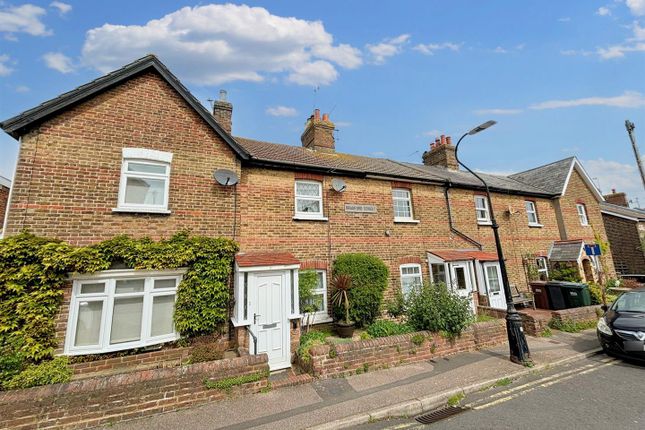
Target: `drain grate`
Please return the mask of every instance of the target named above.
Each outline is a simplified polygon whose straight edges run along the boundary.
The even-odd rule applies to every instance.
[[[426,424],[431,424],[436,422],[458,414],[467,410],[467,408],[459,406],[447,406],[440,409],[419,416],[415,418],[419,423]]]

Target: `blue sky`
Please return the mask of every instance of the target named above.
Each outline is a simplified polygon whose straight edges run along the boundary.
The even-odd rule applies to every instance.
[[[0,119],[5,119],[148,53],[156,53],[204,104],[224,87],[234,107],[233,129],[236,135],[297,145],[305,120],[315,105],[337,122],[337,151],[420,162],[421,154],[437,134],[457,135],[490,118],[500,123],[463,143],[462,158],[475,168],[489,172],[515,172],[576,154],[604,193],[614,188],[626,191],[645,207],[645,198],[624,126],[625,118],[636,122],[636,138],[645,143],[645,0],[567,1],[467,1],[293,1],[221,3],[166,1],[0,1]],[[0,175],[12,178],[19,144],[4,133],[0,137]]]

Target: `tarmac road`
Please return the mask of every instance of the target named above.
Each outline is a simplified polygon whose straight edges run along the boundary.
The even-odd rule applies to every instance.
[[[421,424],[414,419],[395,419],[367,424],[355,428],[363,430],[379,430],[383,429],[398,430],[505,429],[605,429],[609,428],[645,430],[645,365],[628,362],[599,354],[558,368],[523,378],[506,385],[510,381],[501,381],[499,386],[475,395],[467,396],[460,404],[469,408],[463,412],[428,425]]]

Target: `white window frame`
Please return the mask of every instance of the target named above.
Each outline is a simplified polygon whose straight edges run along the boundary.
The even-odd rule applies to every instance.
[[[299,179],[294,182],[294,210],[295,214],[294,219],[310,219],[327,220],[324,216],[323,199],[323,190],[321,181],[309,180],[301,180]],[[309,200],[315,200],[319,202],[320,212],[302,212],[298,211],[298,199]],[[310,184],[317,185],[319,192],[319,196],[298,196],[298,184]]]
[[[169,187],[170,181],[171,165],[173,154],[168,152],[137,148],[123,148],[122,153],[123,157],[121,171],[117,208],[113,209],[114,212],[131,212],[162,213],[167,214],[171,212],[168,210],[169,198]],[[149,204],[134,204],[125,202],[127,181],[128,178],[136,178],[162,180],[164,181],[164,203],[159,205]],[[164,174],[156,173],[130,172],[128,170],[129,163],[145,164],[155,166],[163,166],[166,170]]]
[[[403,264],[399,266],[401,290],[405,296],[407,291],[404,291],[404,285],[403,280],[409,278],[418,278],[418,285],[421,286],[423,285],[423,278],[422,269],[420,264],[412,263],[407,264]],[[418,274],[403,274],[404,268],[414,268],[418,269]]]
[[[72,293],[69,310],[64,350],[64,355],[98,354],[150,346],[177,340],[180,336],[176,329],[172,333],[156,336],[151,336],[151,328],[153,304],[154,297],[174,295],[176,300],[177,288],[182,279],[185,269],[169,271],[109,270],[86,276],[78,276],[73,278]],[[114,302],[115,298],[124,298],[127,297],[143,297],[142,324],[140,339],[136,341],[126,342],[110,345],[110,339]],[[91,301],[99,301],[103,302],[98,345],[74,346],[80,303]],[[144,292],[115,294],[116,280],[144,279]],[[105,283],[105,290],[100,293],[79,294],[83,284]],[[154,280],[176,279],[175,288],[154,289]]]
[[[405,188],[392,188],[392,200],[394,216],[394,222],[411,223],[418,223],[418,220],[414,220],[412,199],[410,190]],[[401,201],[406,202],[409,208],[410,213],[409,217],[404,217],[396,216],[395,203],[397,201]],[[401,197],[395,196],[395,192],[403,192],[407,195],[405,197]]]
[[[449,269],[447,264],[443,262],[430,262],[429,267],[430,278],[432,283],[444,282],[446,284],[444,285],[449,285],[450,279],[448,271]],[[444,273],[444,277],[445,279],[443,281],[435,279],[434,273],[432,269],[434,265],[441,266],[443,266]]]
[[[475,195],[474,198],[476,214],[477,223],[485,225],[491,224],[490,211],[488,205],[488,200],[486,196],[479,195]],[[484,211],[486,216],[482,217],[480,216],[480,211]]]
[[[542,226],[539,221],[539,215],[538,217],[537,207],[535,202],[531,200],[525,200],[525,207],[527,215],[528,221],[528,225],[531,226],[535,226],[540,227]],[[531,220],[531,216],[532,214],[535,219],[534,221]]]
[[[538,277],[540,277],[540,273],[541,275],[543,272],[546,277],[547,280],[549,275],[548,266],[548,262],[546,257],[541,256],[535,258],[537,271],[538,273]],[[540,262],[542,262],[544,266],[542,267],[541,268]]]
[[[585,205],[581,203],[577,203],[576,206],[578,217],[581,225],[583,226],[587,226],[589,225],[587,212],[586,210],[586,206]]]
[[[326,270],[315,270],[317,275],[321,276],[322,280],[322,288],[316,288],[312,290],[312,293],[317,295],[322,294],[324,299],[323,300],[323,309],[319,311],[315,312],[311,314],[313,318],[312,323],[319,323],[329,321],[331,320],[328,310],[328,290],[327,281]]]

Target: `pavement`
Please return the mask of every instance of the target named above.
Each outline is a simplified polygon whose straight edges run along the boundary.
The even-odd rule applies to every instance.
[[[511,429],[542,430],[546,428],[559,429],[580,429],[589,430],[613,428],[641,430],[645,427],[645,412],[643,408],[643,373],[645,365],[609,357],[601,353],[514,380],[507,380],[500,386],[466,396],[461,402],[463,409],[451,409],[457,414],[429,423],[422,424],[413,418],[396,418],[359,425],[354,430],[460,430]],[[432,413],[436,420],[437,414]]]
[[[158,430],[182,428],[201,429],[310,429],[321,430],[353,427],[389,417],[410,416],[439,407],[456,393],[472,393],[493,385],[502,378],[517,378],[585,357],[600,350],[593,330],[571,334],[554,331],[552,338],[528,338],[535,367],[529,368],[511,363],[508,359],[508,346],[504,345],[491,349],[375,371],[343,378],[316,380],[309,384],[282,388],[263,393],[220,401],[197,407],[115,424],[109,428],[123,430],[131,429]]]

